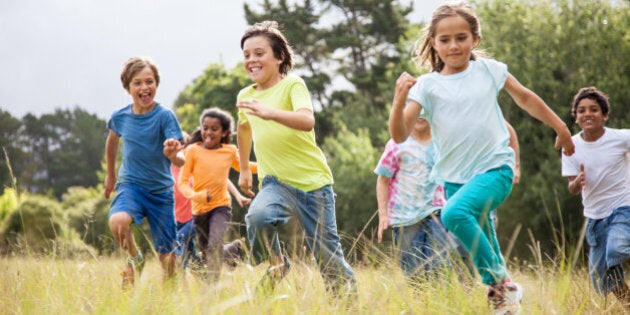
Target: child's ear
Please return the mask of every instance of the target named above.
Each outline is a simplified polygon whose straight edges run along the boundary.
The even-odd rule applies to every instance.
[[[481,36],[480,36],[473,38],[473,49],[476,49],[479,44],[480,44],[481,40]]]

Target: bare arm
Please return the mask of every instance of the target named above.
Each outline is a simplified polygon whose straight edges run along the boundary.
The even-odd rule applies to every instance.
[[[416,82],[416,79],[406,72],[403,72],[399,77],[396,82],[395,92],[389,119],[389,128],[391,138],[397,143],[401,143],[407,139],[416,119],[420,114],[422,107],[418,102],[410,101],[407,105],[407,99],[409,91]]]
[[[533,92],[522,85],[509,73],[504,87],[507,92],[512,97],[516,104],[532,116],[548,125],[554,129],[557,135],[555,146],[555,150],[562,148],[564,154],[571,156],[573,154],[575,149],[569,129],[566,125],[547,105],[540,97]]]
[[[251,203],[251,199],[249,198],[244,197],[238,190],[235,185],[231,182],[229,178],[227,179],[228,191],[232,194],[239,205],[241,207],[249,205]]]
[[[245,109],[247,114],[256,116],[266,120],[272,120],[293,129],[304,131],[310,131],[314,128],[315,122],[314,114],[311,110],[303,108],[296,111],[289,111],[272,108],[265,106],[256,100],[249,101],[239,101],[236,106],[241,109]]]
[[[379,224],[377,234],[379,244],[382,240],[383,232],[389,227],[388,211],[389,185],[390,179],[387,177],[379,175],[377,179],[376,188],[377,201],[378,205],[378,210]]]
[[[513,184],[519,184],[521,176],[520,159],[520,148],[517,135],[513,127],[508,121],[504,119],[507,128],[510,135],[509,144],[508,144],[513,150],[515,154],[515,166]]]
[[[248,196],[253,197],[254,193],[252,190],[252,181],[253,183],[251,168],[250,170],[249,160],[251,152],[252,140],[252,136],[251,125],[247,122],[242,124],[238,122],[237,131],[237,143],[239,154],[240,171],[238,184],[241,190]]]
[[[119,138],[114,132],[110,130],[106,142],[106,165],[107,171],[104,183],[104,190],[105,198],[109,199],[112,191],[114,191],[114,187],[117,180],[116,171],[116,159],[118,154],[119,146]]]

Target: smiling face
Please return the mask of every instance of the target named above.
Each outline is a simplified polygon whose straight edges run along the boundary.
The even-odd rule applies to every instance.
[[[228,131],[222,128],[220,119],[213,117],[206,116],[203,119],[201,127],[202,146],[207,149],[217,149],[221,147],[221,140],[228,135]]]
[[[586,134],[593,135],[603,134],[605,124],[608,119],[608,114],[603,114],[602,109],[599,103],[595,100],[588,98],[584,98],[577,103],[575,114],[576,122],[582,129]]]
[[[444,63],[444,67],[440,73],[445,75],[458,73],[465,70],[468,66],[472,51],[479,42],[479,37],[474,37],[471,31],[470,24],[462,17],[458,15],[454,15],[443,19],[437,23],[434,36],[432,37],[431,44],[440,58]]]
[[[252,80],[257,84],[257,89],[262,90],[266,89],[276,84],[282,79],[282,75],[279,70],[282,63],[282,60],[276,58],[270,45],[268,39],[264,36],[256,36],[248,38],[244,41],[243,45],[244,67],[250,78]]]
[[[132,96],[133,100],[132,110],[136,114],[144,114],[152,110],[155,105],[154,97],[157,90],[157,82],[154,73],[150,67],[146,66],[132,77],[128,87],[128,93]]]

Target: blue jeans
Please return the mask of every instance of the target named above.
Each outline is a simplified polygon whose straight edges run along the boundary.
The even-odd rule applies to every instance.
[[[177,222],[177,238],[178,248],[176,252],[177,255],[181,256],[182,260],[182,264],[183,268],[186,268],[190,258],[194,261],[199,261],[200,259],[196,249],[195,241],[196,235],[194,226],[194,222],[192,219],[187,222],[183,223]]]
[[[622,266],[630,257],[630,206],[623,206],[614,210],[608,217],[596,220],[592,219],[587,220],[586,239],[589,246],[589,271],[593,285],[597,292],[601,294],[606,294],[621,286],[625,275]]]
[[[512,186],[513,173],[510,167],[504,165],[475,176],[465,184],[446,183],[445,187],[448,198],[445,206],[442,211],[442,219],[445,227],[455,235],[464,246],[467,252],[472,256],[474,264],[481,277],[484,284],[491,285],[500,282],[508,277],[506,265],[500,249],[491,217],[491,210],[496,208],[509,196]]]
[[[277,231],[277,227],[286,224],[292,216],[296,214],[304,231],[307,245],[313,254],[326,284],[327,289],[337,291],[341,285],[348,283],[353,286],[355,282],[354,272],[345,260],[337,230],[335,211],[335,197],[332,187],[328,185],[314,191],[306,192],[280,182],[273,176],[266,176],[263,180],[261,189],[253,200],[245,218],[248,237],[251,247],[251,256],[254,264],[258,264],[272,256],[279,256],[281,252]]]
[[[428,276],[436,276],[442,269],[450,267],[450,254],[455,253],[457,250],[455,242],[442,224],[439,212],[431,215],[423,220],[412,225],[396,227],[393,228],[394,238],[394,243],[398,249],[400,254],[399,260],[402,269],[407,277]]]

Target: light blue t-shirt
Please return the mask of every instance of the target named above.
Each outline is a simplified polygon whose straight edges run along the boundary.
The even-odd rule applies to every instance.
[[[432,172],[432,177],[447,182],[464,184],[477,175],[506,164],[514,169],[514,151],[508,146],[509,134],[497,98],[499,92],[503,87],[508,75],[507,66],[495,60],[480,58],[475,61],[470,61],[468,68],[461,72],[450,75],[444,75],[434,72],[422,75],[411,89],[408,98],[421,104],[424,110],[423,116],[429,121],[434,139],[437,145],[440,157]]]
[[[171,162],[163,153],[163,142],[169,138],[181,140],[183,136],[178,122],[173,112],[158,103],[149,113],[137,115],[133,113],[130,105],[114,112],[107,124],[107,128],[122,138],[122,163],[120,167],[116,186],[127,183],[131,183],[139,186],[151,193],[159,193],[172,191],[174,182],[170,169]]]
[[[423,220],[433,212],[442,208],[445,203],[444,190],[443,186],[428,177],[435,162],[437,153],[433,141],[424,146],[411,137],[397,145],[393,140],[389,140],[378,164],[374,171],[375,174],[389,178],[388,216],[390,225],[395,227],[408,226]]]

